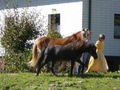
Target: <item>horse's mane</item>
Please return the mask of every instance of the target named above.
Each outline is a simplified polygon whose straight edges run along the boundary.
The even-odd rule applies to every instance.
[[[81,35],[80,36],[81,32],[80,30],[79,32],[72,34],[72,35],[65,38],[63,39],[66,40],[68,42],[72,41],[76,42],[77,41],[81,41],[81,37],[80,39]]]
[[[85,45],[86,42],[84,41],[81,41],[77,42],[72,42],[64,46],[66,47],[73,48],[77,49],[83,47],[81,46]]]
[[[77,32],[65,38],[74,38],[72,37],[77,38],[78,38],[78,33],[79,35],[81,31]]]

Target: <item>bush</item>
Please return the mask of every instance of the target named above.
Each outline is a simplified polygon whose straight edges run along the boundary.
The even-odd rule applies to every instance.
[[[40,30],[42,30],[41,32],[43,31],[44,32],[42,28],[42,25],[40,25],[39,30],[38,32],[38,28],[36,28],[35,17],[34,18],[35,14],[36,13],[26,14],[26,11],[24,14],[20,16],[15,14],[16,15],[10,15],[5,17],[5,26],[3,32],[3,37],[1,38],[1,42],[3,46],[4,47],[6,52],[5,53],[5,71],[8,72],[16,72],[29,70],[28,69],[25,62],[30,61],[31,57],[31,50],[30,50],[32,45],[33,44],[28,41],[35,39],[39,34],[41,35],[41,33],[39,33]],[[41,22],[41,20],[38,21]],[[36,19],[38,20],[37,17]]]
[[[36,31],[34,23],[29,21],[26,17],[22,17],[21,21],[17,21],[16,23],[16,18],[15,18],[11,16],[12,17],[6,17],[5,20],[5,29],[4,34],[1,40],[2,42],[3,47],[7,50],[8,50],[12,51],[11,50],[17,53],[18,52],[23,52],[25,48],[29,48],[30,47],[30,43],[26,42],[29,40],[33,40],[31,39],[36,38],[36,35],[40,32]]]
[[[17,53],[13,52],[9,52],[9,55],[6,55],[4,59],[5,59],[5,72],[24,72],[22,71],[26,72],[24,71],[29,71],[29,69],[27,65],[27,63],[31,58],[31,52],[29,50],[25,50],[27,51]]]
[[[56,30],[49,30],[48,33],[47,37],[48,36],[49,37],[58,38],[62,38],[61,34]]]

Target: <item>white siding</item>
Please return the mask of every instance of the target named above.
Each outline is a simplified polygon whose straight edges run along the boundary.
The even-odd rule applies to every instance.
[[[58,14],[59,12],[60,16],[60,33],[61,33],[63,37],[65,37],[74,33],[81,30],[82,26],[82,12],[83,8],[81,7],[83,7],[82,5],[83,3],[81,1],[79,2],[64,3],[58,4],[48,5],[38,6],[32,7],[35,8],[38,12],[42,12],[40,13],[46,18],[44,18],[46,22],[45,24],[48,25],[48,15],[51,14]],[[54,10],[56,11],[53,11]]]
[[[91,18],[92,22],[92,40],[95,41],[97,40],[98,36],[100,33],[104,33],[106,35],[105,46],[105,55],[112,56],[120,56],[120,39],[114,39],[114,15],[115,13],[119,13],[120,15],[120,0],[92,0],[92,20]]]
[[[43,14],[44,16],[45,14],[46,20],[49,20],[48,19],[48,14],[54,14],[59,13],[60,15],[60,33],[65,37],[69,35],[73,34],[73,33],[78,31],[81,30],[82,26],[82,2],[75,2],[71,3],[67,3],[57,4],[49,5],[41,6],[37,7],[40,9],[40,7]],[[52,9],[53,9],[57,10],[53,12]],[[48,22],[49,21],[47,21],[46,25]]]
[[[42,15],[46,16],[45,17],[46,23],[47,26],[48,22],[48,15],[51,14],[55,14],[59,13],[60,15],[60,33],[61,33],[63,37],[65,37],[74,33],[80,30],[81,30],[82,26],[82,2],[71,2],[73,3],[68,3],[56,4],[50,5],[38,6],[35,8],[39,11],[41,11]],[[52,11],[52,9],[56,10],[57,11]]]
[[[80,2],[72,2],[68,3],[54,4],[47,5],[37,6],[33,6],[29,7],[29,10],[33,10],[32,8],[36,9],[36,11],[42,13],[40,14],[44,16],[45,26],[49,25],[48,24],[48,15],[51,14],[55,14],[59,13],[60,15],[60,33],[65,37],[69,35],[73,34],[73,33],[78,31],[81,30],[82,26],[82,10],[83,10],[82,6],[83,8],[82,3],[83,5],[82,1],[78,1]],[[21,8],[17,8],[20,10],[21,12]],[[55,10],[57,11],[53,11],[53,9]]]
[[[60,16],[60,32],[63,37],[65,37],[74,33],[81,30],[82,28],[82,18],[83,2],[81,1],[77,2],[79,1],[76,2],[62,3],[57,3],[56,1],[56,4],[42,5],[35,5],[35,6],[33,5],[29,7],[29,9],[30,11],[35,9],[37,13],[42,13],[40,14],[44,16],[44,26],[47,26],[48,24],[48,15],[51,14],[58,14],[59,12]],[[4,17],[3,13],[0,12],[1,19],[0,20],[0,24],[3,25],[4,25]],[[18,8],[18,9],[21,13],[22,9],[22,8]],[[40,2],[39,0],[39,2],[37,1],[39,4]],[[54,9],[55,11],[52,10]],[[67,2],[67,0],[65,1]]]
[[[59,13],[60,15],[60,33],[65,37],[71,34],[80,30],[84,27],[84,28],[88,28],[88,1],[90,0],[37,0],[33,0],[31,4],[30,3],[31,7],[30,8],[34,7],[35,9],[36,7],[37,12],[41,12],[44,17],[45,15],[45,25],[49,24],[48,23],[48,15],[51,14],[55,14]],[[119,48],[120,43],[120,39],[114,39],[114,15],[115,13],[120,14],[120,0],[91,0],[92,2],[92,10],[91,23],[92,39],[94,42],[98,39],[98,35],[101,33],[103,33],[106,35],[105,46],[105,55],[110,56],[120,56],[120,46]],[[24,6],[23,3],[24,0],[18,0],[18,4],[19,8],[23,7]],[[52,9],[56,10],[57,11],[52,11]],[[2,5],[2,2],[1,3]]]
[[[88,9],[89,11],[88,7],[89,9],[89,4],[88,0],[83,0],[83,21],[82,19],[83,24],[83,28],[88,28]]]

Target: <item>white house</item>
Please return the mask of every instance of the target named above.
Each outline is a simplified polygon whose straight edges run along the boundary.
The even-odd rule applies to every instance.
[[[29,5],[29,9],[34,8],[35,8],[37,12],[41,11],[41,14],[45,16],[46,23],[44,23],[54,29],[59,30],[61,34],[65,37],[74,33],[82,29],[83,28],[88,28],[91,30],[92,34],[92,38],[91,38],[94,42],[97,40],[98,36],[100,33],[104,33],[106,37],[105,44],[105,50],[104,52],[106,56],[116,57],[120,57],[120,0],[31,0],[30,4]],[[16,0],[17,6],[19,9],[23,8],[26,4],[26,0]],[[2,9],[4,4],[3,0],[0,0],[0,8]],[[12,8],[12,4],[9,1],[7,5]],[[51,20],[54,19],[53,16],[57,19],[54,20],[56,21],[52,23]],[[52,24],[55,24],[53,27]],[[119,61],[120,63],[120,60]]]

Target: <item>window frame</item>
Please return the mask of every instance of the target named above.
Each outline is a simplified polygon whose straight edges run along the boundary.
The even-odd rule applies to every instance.
[[[114,39],[120,39],[120,31],[118,31],[117,32],[117,28],[120,30],[120,22],[116,23],[117,22],[116,19],[118,16],[120,19],[120,14],[114,14]],[[117,16],[117,17],[116,18],[116,16]]]

